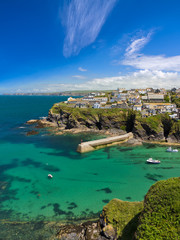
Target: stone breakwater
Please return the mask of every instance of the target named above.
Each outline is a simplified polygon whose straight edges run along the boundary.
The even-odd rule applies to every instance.
[[[110,137],[102,139],[96,140],[85,142],[82,143],[78,145],[77,152],[83,153],[96,150],[97,149],[101,148],[105,146],[109,146],[121,143],[123,143],[133,138],[133,134],[131,132],[120,136]]]

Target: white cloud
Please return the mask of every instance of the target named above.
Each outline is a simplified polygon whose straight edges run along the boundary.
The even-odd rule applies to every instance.
[[[150,32],[146,35],[148,36],[142,36],[141,38],[133,40],[129,46],[127,47],[125,55],[127,56],[131,56],[135,54],[139,51],[149,42],[152,35],[152,32]]]
[[[79,90],[111,90],[119,88],[117,87],[122,87],[127,89],[136,88],[144,88],[148,87],[159,88],[165,87],[164,88],[170,89],[174,87],[179,88],[180,86],[180,74],[177,72],[168,72],[153,70],[140,70],[135,72],[124,75],[111,77],[100,78],[96,78],[82,83],[58,84],[59,83],[51,84],[40,84],[37,80],[37,84],[33,84],[33,86],[25,86],[20,89],[24,92],[55,92]]]
[[[87,77],[80,75],[75,75],[71,77],[74,77],[72,78],[81,79],[85,79]]]
[[[175,56],[167,57],[163,55],[153,55],[155,56],[146,55],[138,52],[150,41],[152,34],[152,30],[151,32],[146,35],[148,36],[142,36],[139,38],[132,41],[130,45],[126,48],[124,58],[123,60],[118,63],[128,66],[131,66],[137,69],[143,69],[162,71],[175,71],[179,72],[180,70],[180,55]]]
[[[63,53],[65,57],[69,57],[72,55],[77,55],[80,51],[83,48],[94,42],[106,20],[109,14],[113,8],[117,0],[94,0],[96,1],[88,0],[70,0],[64,10],[62,14],[62,22],[66,29],[66,37],[65,37]]]
[[[147,56],[142,54],[142,55],[135,56],[128,58],[126,58],[122,61],[123,65],[133,66],[134,67],[138,69],[146,69],[155,70],[174,71],[180,71],[180,55],[170,57],[160,56],[161,55],[153,56]]]
[[[83,84],[77,85],[75,86],[86,89],[87,87],[90,89],[99,89],[97,90],[106,89],[115,89],[119,87],[123,87],[127,89],[132,88],[141,88],[150,87],[159,88],[163,87],[168,88],[168,89],[174,87],[172,86],[180,87],[180,75],[176,72],[150,71],[152,70],[142,70],[120,76],[113,77],[99,78],[94,79]]]
[[[88,70],[81,67],[79,67],[78,70],[82,72],[86,72]]]

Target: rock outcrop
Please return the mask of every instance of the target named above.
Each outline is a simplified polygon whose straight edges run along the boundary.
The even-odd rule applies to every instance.
[[[135,138],[147,141],[165,141],[163,125],[160,123],[158,127],[155,129],[153,129],[151,125],[146,122],[141,122],[136,120],[133,129],[133,133],[135,137]]]
[[[171,119],[167,114],[148,117],[143,119],[140,114],[131,110],[111,109],[85,109],[73,108],[59,104],[55,104],[49,112],[47,119],[50,122],[54,124],[62,129],[78,129],[83,131],[88,130],[105,130],[116,135],[124,134],[127,132],[133,132],[135,138],[141,141],[153,141],[179,143],[180,141],[180,121],[175,121]]]

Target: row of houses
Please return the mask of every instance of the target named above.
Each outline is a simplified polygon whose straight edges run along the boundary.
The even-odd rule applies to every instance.
[[[83,97],[84,98],[75,98],[69,97],[66,102],[67,104],[71,104],[72,107],[79,108],[87,108],[89,107],[97,109],[101,108],[104,109],[115,108],[128,109],[132,109],[136,111],[141,111],[142,115],[145,117],[151,115],[155,115],[159,113],[168,113],[172,115],[172,117],[177,118],[178,116],[178,110],[175,104],[171,103],[166,103],[164,99],[164,94],[158,93],[154,93],[150,92],[150,91],[142,96],[136,91],[128,92],[123,93],[123,89],[121,89],[116,95],[114,92],[106,94],[99,93],[99,95],[93,93]]]
[[[148,111],[146,112],[151,112],[153,114],[162,113],[166,113],[166,112],[170,113],[174,112],[178,112],[176,105],[177,104],[167,103],[160,103],[156,102],[158,103],[145,103],[137,105],[135,105],[133,106],[133,110],[139,111],[146,110]]]
[[[133,89],[127,90],[124,88],[119,88],[111,93],[114,95],[117,95],[119,93],[125,93],[125,92],[129,94],[137,93],[139,94],[143,94],[154,93],[167,94],[167,90],[165,88],[155,89],[151,88],[141,89]]]

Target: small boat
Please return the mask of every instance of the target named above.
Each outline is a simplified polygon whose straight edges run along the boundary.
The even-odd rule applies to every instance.
[[[172,147],[168,147],[170,148],[167,148],[166,152],[178,152],[178,149],[173,149]]]
[[[53,178],[52,174],[48,174],[48,178]]]
[[[154,160],[151,158],[150,158],[146,160],[147,163],[154,164],[159,164],[161,162],[158,160]]]

